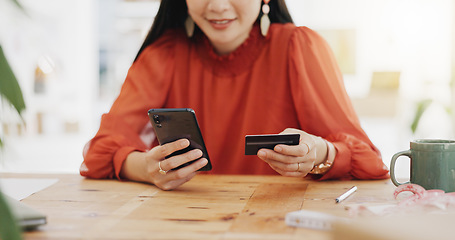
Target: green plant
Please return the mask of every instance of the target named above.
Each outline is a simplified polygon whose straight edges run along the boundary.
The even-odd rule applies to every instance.
[[[18,82],[11,68],[3,51],[3,49],[0,44],[0,98],[4,99],[13,106],[20,116],[22,112],[25,108],[25,104],[21,90]],[[22,238],[20,230],[16,223],[15,219],[4,198],[0,190],[0,239],[17,240],[21,240]],[[11,0],[17,7],[23,11],[22,7],[17,0]],[[3,142],[0,136],[0,148],[3,146]]]
[[[8,62],[1,46],[0,47],[0,96],[4,98],[9,103],[10,103],[19,114],[25,109],[25,104],[21,90],[17,80]],[[0,137],[0,147],[4,144]]]
[[[425,99],[417,103],[417,107],[415,115],[413,121],[411,125],[411,129],[412,133],[415,133],[417,129],[418,125],[423,114],[428,107],[432,102],[432,100],[430,99]]]
[[[16,110],[20,114],[25,108],[25,104],[23,98],[22,93],[16,78],[10,67],[4,54],[1,45],[0,48],[0,96],[6,99]],[[11,212],[6,203],[1,192],[0,193],[0,239],[7,239],[16,240],[21,239],[20,231],[15,222],[14,217]],[[0,146],[2,145],[2,141],[0,137]]]
[[[0,239],[11,240],[18,240],[22,239],[20,232],[20,230],[16,223],[14,219],[14,217],[6,203],[6,201],[0,191]]]
[[[0,98],[4,98],[7,102],[11,104],[21,117],[21,113],[25,108],[25,104],[21,90],[17,80],[10,66],[4,53],[1,44],[0,47]],[[15,6],[19,9],[25,14],[25,11],[20,3],[16,0],[12,0]],[[3,145],[3,141],[0,135],[0,149]]]
[[[419,123],[422,117],[422,116],[425,112],[430,106],[434,101],[431,99],[424,99],[418,102],[417,103],[417,108],[414,117],[413,121],[410,127],[412,132],[412,133],[416,133]],[[449,116],[453,117],[453,113],[451,108],[452,107],[443,105],[444,109]]]
[[[18,113],[20,115],[23,109],[25,109],[25,105],[23,97],[22,92],[15,76],[8,63],[3,51],[2,47],[0,45],[0,96],[10,103]],[[20,231],[15,222],[14,217],[5,201],[1,192],[0,193],[0,239],[7,239],[16,240],[21,239]],[[2,140],[0,137],[0,148],[3,144]]]
[[[2,47],[0,45],[0,96],[2,97],[14,107],[20,116],[21,111],[25,109],[25,105],[23,97],[22,92],[15,76],[8,63],[3,51]],[[21,239],[20,231],[15,222],[14,217],[7,205],[5,199],[0,191],[0,239],[9,239],[16,240]],[[2,145],[2,140],[0,137],[0,148]]]

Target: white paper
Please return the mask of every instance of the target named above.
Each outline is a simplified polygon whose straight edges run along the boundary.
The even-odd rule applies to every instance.
[[[0,178],[0,190],[5,194],[19,201],[27,197],[48,187],[58,182],[58,179],[34,178]]]
[[[337,217],[337,216],[325,213],[313,211],[305,210],[300,210],[287,213],[285,217],[285,223],[289,226],[297,227],[314,229],[319,230],[332,230],[332,224],[336,222],[343,221],[349,221],[345,218]]]

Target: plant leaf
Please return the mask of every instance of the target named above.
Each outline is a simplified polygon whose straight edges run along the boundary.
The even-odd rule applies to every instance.
[[[16,0],[12,0],[12,1],[19,9],[23,11],[23,13],[26,13],[25,10],[21,4]]]
[[[421,117],[425,111],[432,102],[432,100],[430,99],[426,99],[419,102],[417,108],[416,113],[414,117],[414,119],[411,125],[411,129],[412,133],[416,133],[414,132],[416,131]]]
[[[21,232],[19,228],[16,223],[15,219],[11,211],[6,202],[5,198],[4,198],[2,193],[0,191],[0,239],[16,240],[20,240],[22,239]]]
[[[4,54],[2,47],[0,45],[0,96],[3,96],[16,110],[20,114],[25,108],[25,104],[22,93],[21,89],[15,76]]]

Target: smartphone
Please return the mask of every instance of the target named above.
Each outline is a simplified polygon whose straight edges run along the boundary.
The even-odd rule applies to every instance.
[[[209,163],[197,171],[208,171],[212,169],[212,166],[209,157],[196,117],[194,110],[189,108],[164,108],[160,109],[151,109],[147,112],[160,145],[175,141],[179,139],[185,138],[190,141],[190,146],[184,149],[175,152],[165,157],[167,158],[187,152],[194,149],[200,149],[203,153],[202,157],[207,159]],[[195,160],[179,166],[173,169],[174,170],[184,167],[196,161]]]

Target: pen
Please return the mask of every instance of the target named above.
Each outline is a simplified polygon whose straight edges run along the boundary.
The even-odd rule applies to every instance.
[[[339,203],[344,200],[357,190],[357,188],[358,187],[354,186],[347,191],[335,199],[336,203]]]

